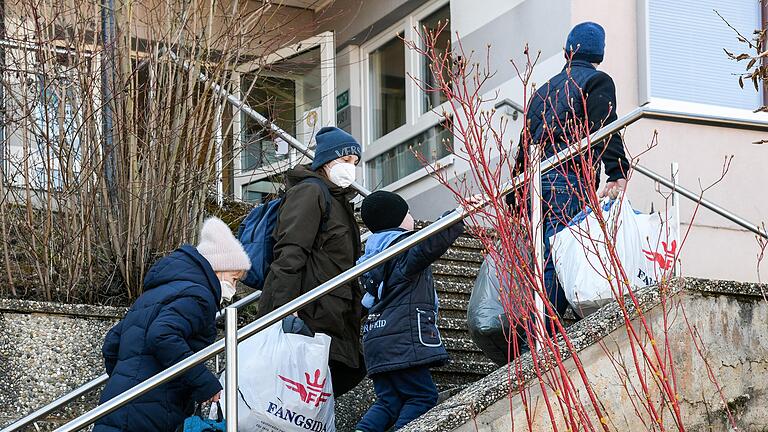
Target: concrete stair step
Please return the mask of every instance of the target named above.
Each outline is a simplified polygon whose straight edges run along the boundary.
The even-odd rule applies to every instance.
[[[496,364],[485,358],[481,361],[466,360],[462,358],[457,358],[453,357],[447,364],[435,369],[445,373],[449,373],[473,375],[477,377],[478,375],[483,376],[488,374],[499,368]]]
[[[441,331],[441,336],[446,349],[452,352],[463,353],[476,353],[482,355],[482,351],[477,347],[468,335],[465,337],[458,337],[455,335],[446,336],[445,332]]]
[[[438,293],[440,300],[440,313],[442,314],[449,311],[460,311],[466,313],[469,301],[464,295],[459,298],[445,297],[440,296],[440,293]]]
[[[464,294],[468,301],[468,299],[473,287],[474,279],[464,278],[453,276],[439,275],[435,275],[435,287],[439,295],[442,293]]]
[[[458,248],[452,247],[442,256],[442,260],[459,261],[481,264],[483,260],[483,254],[478,250],[474,249]]]
[[[443,307],[441,302],[441,308],[439,314],[440,317],[443,318],[458,319],[466,322],[466,315],[467,317],[466,309],[447,309]],[[463,303],[467,303],[465,300]]]
[[[443,275],[465,278],[468,282],[473,283],[479,271],[480,264],[461,261],[446,261],[441,259],[434,263],[432,267],[433,272],[436,277]]]
[[[438,386],[438,389],[443,388],[447,388],[457,386],[464,386],[475,382],[487,375],[488,374],[477,373],[458,373],[451,371],[446,372],[439,369],[433,369],[432,374],[433,378]]]
[[[441,309],[439,314],[440,318],[451,319],[459,320],[466,323],[467,314],[465,310],[447,310]],[[462,329],[455,329],[458,330],[468,330],[465,325]],[[452,328],[445,328],[447,329],[452,330]]]
[[[462,330],[458,330],[445,328],[441,328],[440,330],[442,338],[452,338],[464,340],[471,341],[468,331],[466,329]]]
[[[480,364],[487,364],[493,362],[489,359],[480,351],[449,350],[449,354],[451,358],[451,361],[459,361],[465,364],[469,364],[473,363]],[[467,369],[463,372],[475,372],[471,369]]]
[[[484,249],[482,242],[479,240],[466,234],[461,236],[454,242],[453,246],[462,248],[471,249],[478,251],[483,251]]]
[[[468,331],[466,320],[465,318],[458,318],[442,316],[438,316],[438,322],[437,324],[440,329],[459,330]]]
[[[438,291],[438,297],[441,303],[441,309],[442,307],[442,302],[447,301],[452,301],[463,302],[468,303],[470,297],[468,293],[463,293],[459,292],[459,293],[454,292]]]

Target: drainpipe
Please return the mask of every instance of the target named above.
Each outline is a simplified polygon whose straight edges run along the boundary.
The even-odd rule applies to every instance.
[[[101,40],[103,48],[103,54],[101,64],[101,79],[103,112],[102,135],[102,148],[104,160],[104,173],[110,210],[113,216],[117,216],[116,165],[114,147],[114,92],[113,87],[115,80],[115,45],[116,41],[115,28],[114,0],[101,0]]]

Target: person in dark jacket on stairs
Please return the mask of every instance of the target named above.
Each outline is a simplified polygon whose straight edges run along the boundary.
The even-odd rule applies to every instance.
[[[259,317],[270,312],[318,286],[354,266],[361,250],[360,233],[351,201],[358,193],[350,186],[354,180],[361,149],[354,137],[335,127],[323,127],[316,135],[317,148],[312,165],[298,165],[286,173],[285,181],[287,189],[280,208],[275,233],[274,258],[265,281],[259,304]],[[324,333],[332,337],[329,362],[334,393],[338,397],[355,387],[366,376],[360,340],[360,327],[362,318],[361,295],[357,282],[353,282],[342,286],[300,310],[297,314],[313,332]],[[329,192],[331,199],[325,199]]]
[[[374,385],[377,400],[357,425],[357,430],[364,432],[384,432],[393,426],[399,429],[437,405],[438,395],[429,368],[443,365],[449,358],[437,327],[438,301],[430,265],[444,254],[465,229],[462,221],[365,274],[361,278],[364,290],[363,304],[369,312],[363,327],[363,341],[366,367]],[[377,191],[365,198],[361,209],[363,222],[373,233],[367,241],[365,253],[358,262],[363,262],[413,233],[414,223],[405,200],[391,192]]]
[[[104,403],[215,342],[216,332],[215,317],[222,301],[232,299],[237,281],[251,266],[250,259],[227,225],[217,218],[210,218],[202,226],[199,246],[185,245],[160,260],[151,267],[144,280],[144,291],[121,320],[106,335],[102,350],[109,379],[101,395],[100,403]],[[222,389],[218,379],[203,364],[199,364],[178,378],[161,385],[102,418],[95,424],[94,432],[174,432],[194,410],[194,404],[218,400]]]
[[[616,89],[613,81],[607,73],[597,70],[597,66],[603,61],[605,48],[605,31],[598,23],[585,22],[575,26],[568,35],[565,48],[566,65],[560,73],[538,88],[530,99],[527,112],[526,125],[521,133],[520,144],[543,146],[542,158],[547,158],[585,138],[584,132],[593,133],[617,119],[616,108]],[[586,191],[590,189],[597,190],[600,180],[600,161],[604,164],[608,181],[598,196],[615,198],[625,187],[630,165],[626,157],[622,137],[618,132],[578,157],[566,162],[541,176],[542,207],[544,228],[544,282],[549,299],[557,314],[562,316],[569,305],[555,273],[555,265],[550,253],[549,238],[564,228],[571,219],[582,210],[586,199]],[[527,163],[536,163],[540,161],[528,161],[529,149],[522,146],[517,155],[516,172],[525,171]],[[552,330],[548,322],[547,329]]]

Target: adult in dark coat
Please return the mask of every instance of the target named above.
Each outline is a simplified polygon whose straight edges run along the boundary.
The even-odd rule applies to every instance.
[[[131,307],[124,318],[109,331],[103,344],[103,354],[109,379],[101,396],[100,404],[109,400],[206,347],[215,341],[216,333],[215,319],[222,297],[231,300],[236,282],[250,266],[250,260],[227,226],[220,220],[213,218],[206,221],[201,231],[201,241],[197,248],[185,245],[153,264],[144,281],[144,292]],[[95,432],[174,432],[193,411],[194,403],[217,400],[222,389],[218,379],[201,363],[180,377],[158,387],[99,420],[94,429]]]
[[[575,26],[568,35],[565,54],[567,63],[563,70],[538,89],[530,100],[527,113],[526,126],[521,135],[521,143],[543,146],[543,157],[549,157],[584,138],[584,129],[579,127],[579,134],[574,134],[574,125],[587,125],[590,134],[616,119],[616,90],[612,79],[607,73],[597,70],[597,66],[603,61],[605,45],[605,31],[600,25],[592,22],[585,22]],[[550,255],[549,237],[564,228],[575,215],[582,210],[586,198],[585,191],[599,186],[600,162],[604,164],[608,181],[599,195],[615,198],[626,186],[626,179],[630,165],[625,155],[624,146],[621,136],[618,132],[582,156],[563,164],[542,176],[542,198],[544,233],[545,285],[549,299],[558,314],[563,315],[568,305],[564,292],[557,279],[553,260]],[[517,171],[522,170],[529,151],[522,148],[518,155]],[[596,170],[584,170],[591,165],[596,166]]]
[[[360,146],[352,136],[337,128],[328,127],[320,130],[316,135],[317,149],[312,166],[298,165],[286,173],[286,192],[279,213],[275,236],[274,258],[265,281],[259,304],[259,314],[264,315],[309,291],[355,265],[361,249],[359,228],[354,215],[351,201],[356,195],[356,191],[349,187],[355,178],[355,165],[359,162]],[[357,385],[365,376],[360,339],[360,328],[362,316],[361,294],[356,281],[342,286],[299,311],[298,315],[312,331],[328,334],[332,339],[329,363],[335,396],[340,396]],[[330,208],[327,207],[326,192],[330,192]],[[321,181],[302,181],[309,178]]]

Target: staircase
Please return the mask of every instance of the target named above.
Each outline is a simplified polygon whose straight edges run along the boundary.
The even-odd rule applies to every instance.
[[[444,343],[452,359],[447,365],[433,370],[433,376],[440,391],[452,392],[489,374],[498,368],[475,345],[470,338],[466,321],[466,312],[473,284],[483,259],[481,242],[464,234],[440,260],[433,265],[436,287],[440,301],[440,308],[438,324]]]

